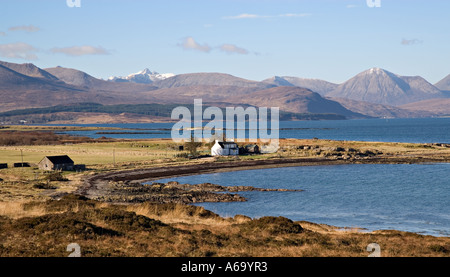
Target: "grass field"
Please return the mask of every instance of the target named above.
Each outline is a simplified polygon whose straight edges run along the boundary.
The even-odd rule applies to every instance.
[[[293,222],[285,218],[271,218],[251,219],[243,216],[232,218],[223,218],[199,207],[177,204],[154,204],[150,203],[115,205],[78,198],[72,195],[83,183],[83,177],[101,172],[149,167],[169,167],[176,164],[189,164],[216,161],[215,159],[198,160],[185,158],[187,153],[178,150],[179,145],[167,139],[147,140],[114,140],[110,142],[96,142],[72,144],[21,146],[0,146],[0,163],[8,163],[10,168],[0,170],[0,256],[67,256],[66,246],[75,241],[81,245],[83,256],[253,256],[334,256],[355,257],[367,256],[366,245],[376,241],[381,247],[383,256],[450,256],[450,243],[447,237],[439,238],[395,231],[364,233],[354,230],[341,231],[329,226],[306,222]],[[439,145],[289,139],[280,141],[281,151],[271,154],[247,155],[232,158],[220,157],[217,161],[260,159],[311,157],[335,159],[359,159],[368,155],[376,155],[382,157],[432,157],[448,162],[450,158],[450,148],[445,145]],[[36,164],[46,155],[69,155],[76,164],[86,164],[88,170],[84,172],[64,172],[63,177],[68,180],[48,181],[49,173],[36,168]],[[22,162],[22,152],[24,162],[32,163],[30,168],[11,168],[14,163]],[[208,143],[198,149],[201,154],[209,154],[210,150]],[[51,200],[51,195],[65,195],[62,200]]]
[[[363,233],[356,230],[338,231],[335,227],[301,221],[297,223],[282,217],[265,217],[252,219],[244,216],[236,216],[232,218],[223,218],[201,207],[177,204],[158,204],[112,205],[68,195],[57,201],[53,200],[42,202],[0,203],[0,248],[0,257],[65,257],[69,254],[66,249],[67,245],[74,242],[80,245],[82,257],[270,257],[366,257],[371,253],[365,248],[375,241],[380,247],[382,257],[448,257],[450,253],[450,238],[426,236],[396,231],[381,231],[370,233]]]
[[[169,141],[150,142],[144,142],[135,141],[131,142],[97,143],[86,143],[66,145],[54,145],[48,146],[44,145],[32,146],[24,146],[0,147],[0,163],[7,163],[11,165],[22,161],[22,152],[23,154],[23,161],[36,164],[46,156],[61,155],[68,155],[73,159],[76,164],[97,165],[139,161],[149,161],[164,158],[171,158],[178,153]]]
[[[8,163],[11,167],[12,164],[21,162],[23,152],[23,161],[36,164],[45,156],[60,155],[68,155],[73,159],[76,164],[85,164],[90,166],[107,164],[150,161],[164,159],[176,159],[176,155],[181,153],[178,150],[178,145],[169,139],[154,139],[152,140],[136,140],[108,142],[88,143],[61,145],[14,146],[0,146],[0,163]],[[278,155],[285,157],[312,156],[322,155],[328,152],[332,152],[331,148],[341,147],[346,148],[353,148],[362,151],[378,151],[386,154],[397,155],[424,154],[424,155],[440,153],[445,154],[450,153],[450,148],[422,145],[424,144],[398,143],[360,142],[350,142],[318,140],[304,140],[290,139],[281,141],[282,150]],[[240,156],[241,159],[247,159],[268,158],[277,155],[253,155],[251,156]],[[210,154],[209,146],[205,145],[199,148],[200,154]],[[312,149],[307,150],[300,150],[296,147],[300,145],[309,145]]]

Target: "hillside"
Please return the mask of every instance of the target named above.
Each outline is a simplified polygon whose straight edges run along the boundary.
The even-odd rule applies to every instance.
[[[409,110],[402,107],[404,106],[397,107],[386,105],[378,104],[367,102],[341,98],[332,98],[330,97],[326,99],[335,101],[339,103],[346,108],[351,111],[363,114],[367,116],[378,118],[409,118],[426,117],[435,116],[436,113],[429,111]]]
[[[60,80],[68,84],[94,90],[130,92],[144,91],[148,91],[156,89],[156,87],[149,85],[130,83],[111,82],[99,79],[96,78],[84,72],[74,69],[59,67],[47,68],[44,70],[55,76]]]
[[[252,81],[237,77],[228,74],[218,73],[192,73],[190,74],[182,74],[162,80],[155,82],[154,81],[154,85],[160,88],[189,87],[187,86],[227,86],[234,87],[257,88],[262,89],[276,86],[262,82]]]
[[[438,89],[446,91],[450,91],[450,74],[445,77],[445,78],[441,80],[437,83],[435,85]]]
[[[294,86],[306,88],[318,93],[323,96],[335,89],[339,85],[332,83],[323,80],[315,79],[311,79],[295,77],[284,76],[280,77],[279,76],[275,76],[270,78],[263,80],[263,82],[280,86]]]
[[[39,77],[39,78],[27,76],[0,65],[0,98],[1,100],[0,111],[4,111],[22,108],[26,108],[48,106],[58,103],[71,103],[79,101],[83,99],[100,100],[99,96],[95,94],[87,94],[87,91],[77,87],[71,86],[62,82]]]
[[[326,95],[335,98],[343,98],[380,104],[397,106],[418,101],[435,98],[440,98],[444,97],[441,91],[429,83],[424,78],[418,76],[414,77],[406,77],[397,75],[383,69],[377,68],[372,68],[359,74],[340,85]]]
[[[412,111],[423,111],[432,112],[441,115],[450,115],[450,98],[447,98],[443,99],[433,99],[421,101],[404,105],[400,106],[400,108]]]
[[[58,81],[58,78],[46,71],[41,69],[38,67],[30,63],[23,64],[7,63],[9,62],[0,61],[0,65],[1,65],[23,75],[31,77],[40,78],[54,81]]]
[[[278,107],[285,111],[299,113],[313,113],[318,114],[322,113],[327,114],[338,114],[343,115],[349,118],[362,118],[367,117],[351,111],[345,108],[340,104],[334,101],[323,98],[319,94],[305,88],[293,87],[276,87],[268,89],[254,92],[250,94],[245,98],[241,99],[234,99],[235,102],[241,101],[245,101],[245,103],[257,106],[268,107]]]

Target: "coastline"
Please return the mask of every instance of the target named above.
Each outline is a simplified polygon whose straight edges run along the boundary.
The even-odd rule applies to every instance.
[[[121,170],[98,174],[85,178],[81,187],[77,189],[75,193],[90,198],[100,195],[106,191],[108,182],[137,182],[142,183],[175,177],[204,174],[222,172],[226,172],[247,170],[269,168],[285,167],[308,166],[331,165],[354,164],[404,164],[435,163],[450,162],[450,160],[445,160],[434,158],[415,157],[389,158],[374,157],[355,161],[345,160],[337,160],[322,158],[281,158],[262,160],[232,161],[224,162],[205,162],[196,164],[186,165],[155,167],[141,169],[125,170]]]
[[[68,232],[71,237],[70,242],[77,241],[86,251],[86,256],[180,256],[184,257],[229,256],[278,256],[282,257],[331,256],[359,257],[368,255],[366,248],[368,244],[375,242],[381,246],[384,256],[448,256],[450,238],[397,230],[370,230],[346,225],[315,223],[320,221],[307,221],[264,215],[252,218],[243,213],[232,217],[218,215],[200,204],[210,202],[246,202],[244,190],[265,191],[244,183],[238,188],[216,185],[207,183],[192,185],[170,182],[163,184],[157,179],[201,174],[270,168],[362,164],[395,164],[450,163],[450,150],[448,145],[403,144],[318,140],[282,140],[282,150],[278,154],[248,155],[216,159],[212,157],[193,159],[175,156],[181,152],[166,140],[148,140],[144,141],[127,141],[124,148],[129,156],[133,153],[151,153],[155,159],[140,161],[134,157],[130,161],[113,164],[103,161],[103,156],[111,153],[112,145],[119,149],[122,142],[94,143],[86,144],[89,150],[95,150],[96,161],[87,164],[88,172],[64,172],[68,180],[50,183],[55,189],[35,189],[33,181],[36,177],[33,167],[27,170],[11,169],[2,172],[1,178],[10,178],[20,174],[25,181],[14,183],[10,181],[4,184],[4,195],[10,195],[11,202],[0,203],[0,220],[4,227],[4,237],[9,248],[0,249],[0,256],[49,255],[59,256],[64,255]],[[77,150],[64,145],[64,152],[72,156]],[[27,248],[23,244],[31,239],[39,244]],[[42,233],[35,233],[36,227],[46,231]],[[76,160],[87,161],[80,155]],[[149,186],[141,183],[154,181]],[[55,146],[46,146],[46,151]]]
[[[142,186],[144,182],[156,181],[160,179],[167,179],[173,177],[225,172],[284,167],[341,165],[350,164],[409,164],[432,163],[448,163],[450,161],[441,159],[417,157],[401,158],[387,158],[374,157],[356,161],[344,160],[335,160],[319,158],[312,158],[308,159],[304,158],[283,158],[263,160],[243,161],[213,162],[207,162],[196,164],[178,166],[158,167],[142,169],[117,171],[94,175],[85,179],[82,187],[79,188],[76,193],[88,198],[102,201],[108,198],[107,202],[119,204],[133,204],[145,202],[145,196],[143,201],[126,201],[127,197],[120,197],[121,201],[114,201],[113,198],[102,197],[102,195],[108,195],[111,191],[111,183],[115,183],[115,190],[119,187],[128,188],[131,186]],[[184,202],[184,204],[199,204],[203,202],[239,202],[246,201],[246,199],[237,194],[229,195],[231,197],[213,197],[203,198],[208,200],[202,201],[200,196],[196,201]],[[366,233],[379,232],[383,230],[375,230],[369,231],[364,228],[354,228],[346,226],[328,226],[338,232],[345,232],[349,230]],[[308,224],[312,224],[327,225],[319,222],[304,222]],[[161,200],[158,204],[169,203]],[[127,195],[127,190],[123,189],[123,194]],[[214,191],[213,194],[224,196],[224,194],[216,194]],[[212,193],[206,190],[202,193]],[[154,201],[155,197],[150,197],[151,200]],[[172,200],[173,203],[181,203]],[[130,199],[137,199],[132,197]]]

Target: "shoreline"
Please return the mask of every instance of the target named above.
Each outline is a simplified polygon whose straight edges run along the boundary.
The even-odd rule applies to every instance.
[[[450,160],[444,159],[417,157],[403,157],[389,158],[373,157],[371,158],[356,160],[338,160],[322,158],[281,158],[261,160],[232,161],[222,162],[207,162],[185,165],[154,167],[141,169],[121,170],[97,174],[84,178],[82,185],[74,192],[88,198],[90,198],[101,195],[106,191],[109,182],[126,182],[141,183],[176,177],[215,173],[270,168],[285,167],[308,166],[334,165],[355,164],[409,164],[432,163],[449,163]]]
[[[274,159],[264,160],[240,161],[215,162],[176,166],[159,167],[143,169],[128,170],[116,171],[94,175],[89,177],[84,180],[83,184],[75,193],[91,199],[95,199],[107,194],[110,189],[110,182],[115,183],[122,182],[127,185],[153,181],[175,177],[196,175],[223,172],[227,172],[258,169],[283,167],[341,165],[356,164],[410,164],[433,163],[449,163],[450,161],[431,158],[426,159],[422,158],[384,158],[376,157],[357,161],[339,160],[333,160],[321,158]],[[377,230],[369,231],[365,228],[357,228],[361,231],[371,233],[384,230]],[[336,228],[344,231],[352,228],[344,226],[336,227]],[[426,234],[414,233],[420,235],[438,237],[448,237],[446,236],[438,236]],[[115,203],[120,204],[131,204],[134,202],[123,201]],[[202,201],[190,204],[200,204],[201,206]],[[309,222],[313,224],[322,224],[318,223]],[[214,202],[222,202],[220,201],[211,201]]]

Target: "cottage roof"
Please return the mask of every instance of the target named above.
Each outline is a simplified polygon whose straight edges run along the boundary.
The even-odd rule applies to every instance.
[[[238,145],[234,142],[218,142],[219,146],[220,145],[223,149],[225,145],[231,145],[235,146]]]
[[[61,155],[63,156],[46,156],[46,158],[50,160],[53,164],[73,164],[74,162],[70,157],[66,155]]]

